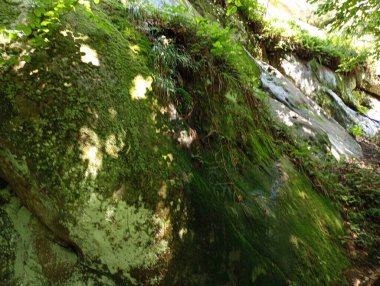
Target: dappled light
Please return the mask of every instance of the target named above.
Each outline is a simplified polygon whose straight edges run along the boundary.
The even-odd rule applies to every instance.
[[[158,192],[158,194],[161,198],[165,200],[167,198],[168,194],[168,187],[166,182],[164,182]]]
[[[290,235],[289,242],[293,245],[298,249],[299,247],[299,239],[298,237],[294,235]]]
[[[19,62],[19,63],[13,67],[13,70],[17,72],[19,70],[20,70],[25,67],[26,63],[27,62],[22,60],[20,61]]]
[[[302,127],[303,131],[308,134],[315,136],[317,134],[311,130],[310,129],[306,127]]]
[[[249,0],[203,1],[198,0],[108,1],[97,4],[98,0],[35,1],[31,4],[10,0],[0,2],[0,224],[4,231],[0,231],[0,284],[45,285],[168,285],[198,286],[213,285],[346,285],[354,281],[348,273],[354,269],[363,284],[375,281],[368,273],[380,256],[378,231],[380,169],[380,75],[373,61],[380,52],[357,48],[354,32],[343,29],[328,32],[323,24],[336,23],[335,14],[345,17],[344,7],[321,6],[319,16],[313,14],[318,3],[354,3],[374,8],[370,1],[348,0]],[[380,39],[378,28],[369,26],[354,29],[367,32],[357,36],[367,41]],[[25,216],[26,206],[42,226],[37,228],[14,218]],[[44,246],[47,242],[59,245],[59,251]],[[12,197],[19,197],[20,203],[16,206]],[[380,44],[367,43],[372,50]],[[360,12],[358,17],[368,23]]]
[[[307,194],[303,191],[299,191],[299,196],[303,199],[307,199],[308,198]]]
[[[97,134],[92,130],[86,127],[82,127],[80,131],[80,141],[79,141],[81,153],[81,159],[87,162],[88,166],[87,167],[86,174],[85,172],[86,177],[96,177],[99,171],[102,166],[103,155],[101,149],[101,143],[99,138]]]
[[[330,149],[330,151],[333,157],[337,159],[339,161],[341,160],[341,156],[339,151],[338,150],[335,146],[332,146]]]
[[[133,80],[132,84],[133,84],[132,88],[130,90],[130,94],[132,98],[133,99],[137,100],[146,99],[146,94],[147,92],[152,90],[153,77],[149,76],[145,77],[145,78],[141,75],[137,75]]]
[[[181,145],[186,147],[189,148],[193,142],[197,139],[197,131],[191,128],[188,130],[184,130],[180,131],[179,135],[177,140]]]
[[[186,228],[182,228],[180,229],[178,234],[181,240],[183,240],[186,234],[188,233],[188,229]]]
[[[369,110],[366,115],[370,118],[378,121],[379,123],[380,121],[380,98],[378,98],[371,96],[370,98],[371,106],[372,106]]]
[[[105,215],[105,219],[106,221],[111,223],[114,219],[115,213],[115,207],[111,205],[106,209]]]
[[[141,50],[139,46],[137,45],[130,45],[129,47],[131,51],[135,54],[139,54]]]
[[[126,190],[124,183],[121,187],[113,192],[112,197],[113,202],[117,203],[118,202],[123,199],[123,197],[126,191]]]
[[[86,176],[96,177],[98,173],[102,166],[103,156],[104,156],[103,151],[104,150],[106,154],[115,159],[118,158],[121,151],[125,146],[125,142],[115,135],[111,133],[103,142],[96,133],[96,132],[86,127],[80,128],[80,141],[81,159],[89,163],[87,169]]]
[[[167,247],[168,249],[168,242],[164,239],[168,232],[171,230],[172,226],[170,218],[170,208],[168,207],[158,207],[155,214],[153,217],[153,220],[155,224],[158,228],[158,230],[155,235],[155,239],[162,241],[162,247],[166,249]]]
[[[87,35],[85,35],[81,33],[75,33],[71,30],[67,30],[67,29],[65,30],[61,30],[60,33],[61,34],[65,37],[72,37],[73,40],[77,42],[85,42],[89,40],[91,38]]]
[[[11,41],[10,37],[6,35],[5,31],[0,31],[0,45],[4,45],[5,47],[5,45],[10,43]]]
[[[145,208],[143,204],[134,205],[130,205],[123,201],[115,202],[96,193],[92,193],[85,204],[78,211],[78,227],[68,224],[67,226],[72,236],[84,242],[80,246],[85,256],[93,258],[99,258],[103,264],[107,266],[109,272],[115,274],[120,271],[127,274],[130,269],[138,267],[147,268],[154,266],[159,260],[168,250],[168,243],[163,237],[166,231],[169,227],[170,222],[158,215],[153,213],[150,209]],[[166,217],[167,209],[162,209],[162,216]]]
[[[114,118],[115,120],[118,114],[116,110],[115,109],[111,107],[111,108],[108,109],[109,115],[110,115],[110,119],[114,120]]]
[[[105,142],[105,150],[107,154],[116,159],[118,158],[118,155],[120,151],[124,148],[125,144],[122,140],[118,140],[115,135],[111,134],[113,135],[109,135]]]
[[[100,66],[100,62],[98,56],[97,51],[86,44],[81,44],[80,48],[81,56],[81,61],[84,63],[91,64],[95,66]]]
[[[281,120],[285,125],[290,127],[294,125],[294,124],[290,118],[292,115],[290,113],[288,114],[283,111],[277,110],[276,109],[277,114]]]

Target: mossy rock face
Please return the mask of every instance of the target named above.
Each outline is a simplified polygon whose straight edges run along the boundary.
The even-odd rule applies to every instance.
[[[147,54],[150,44],[130,26],[121,31],[116,29],[102,12],[96,14],[96,22],[86,14],[78,12],[65,16],[63,26],[50,37],[50,44],[34,53],[30,62],[12,70],[1,77],[0,154],[0,174],[13,188],[26,206],[42,221],[67,245],[75,248],[88,264],[95,269],[112,275],[117,274],[122,281],[136,282],[135,276],[141,281],[159,281],[171,256],[172,224],[173,209],[179,209],[178,199],[181,195],[182,173],[178,172],[172,158],[173,149],[164,136],[156,132],[155,111],[151,97],[152,74],[147,65]]]
[[[357,109],[360,104],[357,99],[354,95],[353,92],[357,85],[356,80],[354,75],[351,75],[337,74],[336,79],[337,77],[337,86],[340,96],[345,103],[350,107],[354,109]]]
[[[367,73],[362,72],[364,73],[358,73],[356,74],[358,85],[358,87],[362,90],[367,92],[379,98],[380,96],[380,84],[379,75],[375,76]]]
[[[8,2],[2,1],[0,3],[0,29],[3,25],[3,27],[6,27],[14,22],[17,18],[19,14],[17,3],[11,3],[11,1]]]
[[[330,202],[314,192],[309,181],[295,170],[293,164],[284,157],[276,162],[268,162],[266,171],[261,167],[248,164],[246,169],[236,177],[237,173],[230,169],[229,178],[233,177],[235,193],[225,192],[227,178],[215,174],[215,168],[207,168],[196,173],[192,185],[193,206],[197,206],[192,215],[194,221],[190,228],[196,235],[193,244],[177,258],[177,273],[165,281],[169,285],[293,285],[330,285],[346,283],[340,273],[347,267],[348,262],[339,245],[338,237],[345,234],[339,215]],[[196,253],[190,249],[197,249]],[[186,281],[182,282],[185,275]]]
[[[112,9],[98,8],[94,18],[79,11],[64,16],[61,28],[50,36],[48,46],[35,51],[30,62],[4,73],[0,80],[0,173],[31,213],[19,205],[26,222],[32,221],[32,214],[47,226],[53,236],[64,248],[51,244],[43,250],[44,239],[37,239],[38,261],[32,279],[38,276],[42,284],[73,285],[239,285],[285,285],[293,282],[302,285],[321,285],[340,280],[339,274],[348,264],[335,237],[344,234],[339,215],[326,199],[313,192],[311,184],[276,148],[267,126],[257,123],[261,117],[260,106],[249,92],[233,89],[234,96],[211,87],[207,76],[196,76],[184,84],[186,91],[198,101],[190,124],[199,136],[189,149],[179,148],[173,143],[168,126],[160,126],[162,110],[151,91],[153,70],[149,66],[150,42],[123,17],[124,9],[118,14]],[[11,263],[0,271],[17,278],[11,265],[17,258],[12,252],[6,253],[0,240],[0,250]],[[9,218],[3,237],[7,239],[14,234]],[[63,274],[56,272],[63,260],[65,265]],[[52,263],[55,252],[60,258],[58,263]],[[245,54],[240,60],[249,63],[250,58]],[[39,285],[33,281],[22,280],[27,284]],[[74,274],[66,276],[71,269]]]

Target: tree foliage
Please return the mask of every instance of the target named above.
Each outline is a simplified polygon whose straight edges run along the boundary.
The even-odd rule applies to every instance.
[[[380,38],[380,2],[377,0],[309,0],[310,3],[318,5],[316,13],[319,16],[330,15],[328,23],[331,30],[343,31],[349,34],[361,36],[366,35],[372,35],[375,39],[376,52],[374,51],[379,57],[380,53],[380,46],[379,42]]]

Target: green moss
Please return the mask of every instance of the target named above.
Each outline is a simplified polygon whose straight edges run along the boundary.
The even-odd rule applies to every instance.
[[[6,74],[0,81],[1,104],[7,108],[6,116],[0,115],[1,144],[9,148],[10,152],[24,161],[32,182],[40,188],[32,194],[43,199],[46,205],[40,216],[47,224],[49,215],[67,231],[67,237],[84,256],[84,264],[113,278],[119,283],[161,283],[166,276],[165,285],[205,285],[209,284],[260,285],[280,285],[293,281],[302,285],[329,284],[341,280],[339,276],[347,261],[336,238],[343,233],[340,218],[328,200],[313,192],[311,184],[303,175],[297,172],[276,146],[271,122],[256,86],[259,70],[240,46],[235,47],[231,32],[207,21],[201,33],[196,33],[196,26],[177,27],[167,20],[160,24],[164,32],[178,33],[176,47],[202,63],[195,67],[176,65],[173,78],[179,98],[172,104],[186,104],[186,108],[177,108],[181,112],[191,110],[190,115],[182,114],[182,123],[170,121],[160,114],[169,102],[150,91],[150,77],[157,75],[150,62],[151,50],[150,39],[136,30],[123,14],[123,10],[105,4],[96,9],[94,18],[79,11],[65,16],[61,29],[50,35],[50,45],[35,52],[30,62],[19,71]],[[196,130],[196,139],[188,149],[176,147],[170,137],[181,132],[184,128]],[[218,51],[218,43],[227,48],[226,53]],[[186,181],[187,193],[181,193]],[[141,82],[144,88],[136,87]]]
[[[9,3],[5,1],[1,1],[3,2],[0,2],[0,32],[3,27],[9,27],[10,24],[14,24],[14,23],[17,19],[17,18],[20,13],[20,9],[16,6],[19,4],[15,3]]]
[[[43,276],[41,266],[38,262],[37,251],[34,246],[35,240],[35,228],[36,221],[28,210],[22,206],[20,200],[11,194],[9,189],[0,189],[0,199],[6,202],[0,206],[0,211],[3,212],[0,219],[3,223],[4,231],[0,237],[0,248],[7,259],[2,261],[1,268],[6,273],[2,273],[3,283],[10,285],[15,285],[19,283],[38,285],[42,285],[47,282],[46,277]],[[3,252],[5,246],[7,252]],[[8,237],[9,241],[4,241]]]
[[[246,53],[240,53],[234,48],[234,57],[229,54],[229,48],[224,55],[217,52],[219,45],[228,46],[228,39],[219,40],[219,36],[224,35],[225,31],[219,32],[216,25],[206,23],[207,29],[201,26],[202,45],[197,41],[186,49],[190,54],[200,48],[204,51],[202,60],[213,63],[215,70],[230,75],[234,72],[233,81],[224,81],[223,77],[213,78],[213,70],[197,70],[192,81],[177,81],[178,88],[184,89],[192,98],[194,109],[190,120],[184,122],[197,131],[198,141],[193,143],[191,151],[194,176],[189,187],[189,205],[194,222],[191,226],[192,238],[188,237],[178,259],[174,260],[177,268],[172,270],[166,281],[168,285],[175,285],[182,277],[186,277],[186,285],[222,284],[227,283],[241,285],[281,285],[293,281],[302,285],[327,284],[342,280],[340,274],[349,263],[336,237],[344,234],[340,217],[328,200],[313,192],[312,186],[305,176],[297,172],[287,159],[281,157],[270,128],[272,123],[265,112],[265,105],[257,100],[262,94],[255,89],[255,65]],[[189,68],[180,68],[178,72],[180,78],[194,72]],[[193,256],[193,248],[200,249],[201,255]],[[251,65],[251,70],[245,70],[241,64],[244,60],[245,66]],[[168,26],[161,27],[164,31],[171,28],[169,21]],[[186,44],[189,45],[193,39],[188,36]],[[208,53],[204,46],[212,47]]]
[[[298,284],[313,285],[330,284],[341,280],[340,274],[348,265],[348,260],[343,253],[338,237],[345,235],[340,216],[328,200],[313,192],[310,182],[302,175],[297,173],[287,159],[283,159],[275,165],[267,166],[269,172],[264,171],[253,164],[245,163],[245,173],[239,174],[227,162],[228,176],[218,176],[211,166],[202,168],[195,176],[192,186],[192,204],[194,204],[195,232],[198,236],[197,243],[204,247],[202,257],[196,258],[195,265],[200,265],[201,270],[192,269],[197,275],[206,274],[205,284],[217,281],[221,283],[226,280],[241,285],[278,285],[293,281]],[[230,253],[239,253],[235,261],[230,262]],[[221,273],[234,273],[232,277]],[[200,220],[204,221],[202,225],[195,223]]]
[[[44,206],[36,210],[45,223],[57,231],[58,236],[66,238],[85,254],[85,259],[97,268],[113,274],[120,271],[125,280],[135,281],[135,276],[145,269],[151,271],[153,276],[164,273],[163,268],[169,256],[167,252],[171,223],[169,202],[180,194],[171,194],[172,185],[181,185],[182,175],[173,164],[169,164],[163,156],[173,152],[168,139],[156,131],[156,123],[153,119],[154,110],[151,92],[147,91],[145,99],[134,99],[130,91],[134,89],[141,91],[139,78],[147,79],[153,74],[148,65],[150,47],[146,37],[138,33],[126,19],[123,28],[113,26],[111,19],[99,9],[92,18],[79,10],[65,16],[59,29],[50,35],[50,45],[35,51],[30,62],[16,72],[10,72],[0,79],[1,94],[9,108],[0,128],[4,135],[2,140],[12,154],[26,162],[26,173],[37,187],[31,193],[42,200]],[[114,206],[118,224],[110,223],[103,219],[107,211],[112,212]],[[167,201],[163,200],[158,193],[163,184],[168,184]],[[80,220],[82,213],[76,213],[89,204],[83,211],[94,220]],[[170,213],[162,215],[159,205]],[[132,235],[130,239],[125,237],[128,230]],[[91,205],[93,197],[97,204]],[[97,247],[98,242],[104,243]],[[99,223],[102,227],[97,229]]]

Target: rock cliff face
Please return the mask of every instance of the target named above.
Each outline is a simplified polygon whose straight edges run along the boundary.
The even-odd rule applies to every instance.
[[[339,97],[339,80],[333,72],[322,66],[315,71],[306,63],[290,55],[276,68],[255,60],[247,53],[241,53],[239,59],[248,64],[261,80],[261,87],[275,122],[261,123],[267,118],[259,111],[264,108],[253,92],[239,85],[227,84],[218,76],[217,61],[208,65],[208,75],[180,68],[177,81],[183,83],[181,90],[177,88],[177,96],[190,95],[192,110],[188,114],[182,113],[184,99],[176,102],[159,98],[154,79],[157,72],[151,58],[154,42],[144,23],[133,22],[124,8],[108,1],[97,8],[94,18],[80,10],[65,15],[59,28],[49,36],[49,45],[31,53],[31,59],[1,73],[0,82],[0,192],[0,251],[4,259],[0,262],[0,279],[7,285],[279,285],[295,282],[302,285],[329,284],[341,279],[340,274],[348,265],[348,260],[337,238],[345,234],[341,218],[329,200],[315,192],[311,183],[279,149],[270,130],[278,124],[293,126],[294,137],[331,151],[335,157],[362,157],[361,148],[344,128],[356,123],[368,134],[375,134],[379,124],[377,115],[365,117],[350,109]],[[332,117],[313,100],[322,91],[333,99],[337,111]],[[7,24],[21,21],[15,4],[2,3],[0,13],[8,10]],[[376,87],[367,80],[346,87],[348,93],[358,87],[377,95]],[[182,29],[176,26],[166,34]],[[154,1],[159,8],[162,1]]]
[[[322,108],[299,89],[287,78],[274,68],[263,63],[260,63],[263,69],[261,80],[264,88],[267,89],[274,98],[270,103],[272,109],[275,117],[277,117],[279,121],[292,128],[292,132],[317,145],[326,145],[326,148],[330,148],[333,155],[339,160],[341,155],[350,157],[361,158],[362,154],[361,148],[357,142],[353,139],[341,125],[332,118],[330,118]],[[302,86],[306,91],[309,87],[313,89],[310,93],[316,92],[318,88],[324,89],[319,86],[317,81],[313,81],[313,75],[310,71],[307,75],[296,70],[294,76],[298,73],[299,77],[294,80],[299,80],[297,85]],[[337,106],[344,108],[344,104],[340,98],[336,95],[337,101],[341,104]],[[373,133],[377,131],[373,122]],[[371,123],[373,121],[367,120]]]

